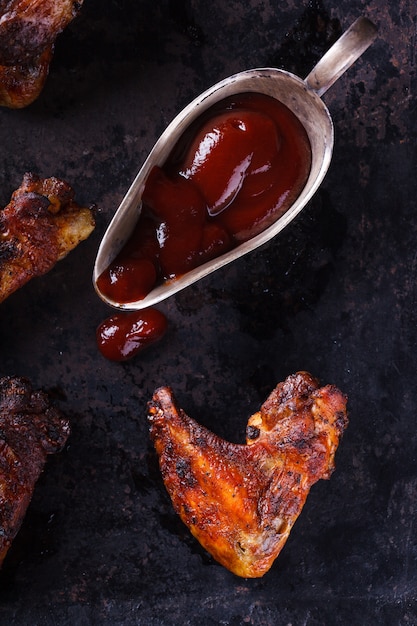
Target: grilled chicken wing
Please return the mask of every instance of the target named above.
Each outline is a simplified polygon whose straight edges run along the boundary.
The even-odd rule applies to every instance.
[[[73,190],[68,183],[56,178],[41,179],[33,174],[25,174],[22,184],[12,195],[10,203],[0,213],[0,302],[32,278],[46,273],[71,250],[90,235],[95,225],[93,214],[91,208],[82,208],[75,203]]]
[[[320,388],[316,380],[306,372],[299,372],[278,385],[256,414],[248,420],[246,445],[232,444],[220,438],[193,420],[177,407],[170,388],[160,387],[154,394],[148,410],[150,433],[158,455],[163,479],[177,513],[206,550],[220,563],[234,573],[243,577],[259,577],[268,571],[287,539],[294,523],[301,511],[311,486],[320,478],[328,478],[334,468],[334,456],[340,438],[347,424],[346,397],[335,387],[330,385]]]
[[[8,550],[21,525],[32,496],[36,482],[44,467],[47,455],[60,451],[64,445],[69,434],[69,423],[50,403],[46,394],[40,391],[33,391],[30,383],[26,379],[20,378],[5,377],[0,379],[0,567]]]
[[[77,15],[84,0],[0,0],[0,105],[15,108],[20,108],[26,106],[35,100],[42,89],[48,73],[56,38]]]
[[[53,54],[52,48],[48,48],[38,57],[34,61],[19,65],[15,65],[9,66],[0,64],[0,106],[3,106],[16,109],[25,107],[32,103],[39,95],[43,88],[48,75],[49,69]]]

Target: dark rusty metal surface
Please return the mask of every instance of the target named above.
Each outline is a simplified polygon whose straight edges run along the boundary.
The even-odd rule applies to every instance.
[[[417,150],[416,58],[417,6],[410,0],[341,0],[337,3],[197,0],[86,0],[81,15],[59,39],[46,88],[35,103],[23,111],[0,110],[0,204],[5,204],[27,170],[64,177],[75,187],[79,201],[99,205],[96,232],[46,276],[33,281],[0,306],[0,375],[28,375],[35,387],[49,390],[72,421],[72,434],[65,452],[48,462],[20,532],[0,574],[0,623],[12,626],[41,625],[271,625],[417,624],[417,540],[414,520],[417,507],[416,369],[417,365]],[[161,343],[124,365],[107,362],[96,352],[95,328],[111,311],[95,296],[90,279],[99,241],[113,213],[158,135],[185,103],[216,81],[245,68],[275,64],[305,76],[330,43],[362,13],[378,25],[379,39],[324,97],[335,122],[336,144],[330,171],[314,200],[288,229],[269,245],[195,285],[159,306],[170,319],[170,330]],[[285,547],[269,573],[261,580],[240,580],[215,563],[190,536],[173,511],[162,484],[149,438],[145,415],[146,404],[157,385],[170,384],[187,412],[223,437],[243,442],[246,420],[280,379],[299,369],[306,369],[326,383],[336,383],[349,397],[350,425],[336,457],[337,469],[330,481],[315,485]]]

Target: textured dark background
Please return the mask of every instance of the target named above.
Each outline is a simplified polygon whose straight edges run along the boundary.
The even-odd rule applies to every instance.
[[[0,573],[0,623],[11,626],[134,625],[318,626],[380,624],[408,626],[417,624],[417,470],[416,463],[417,273],[416,60],[417,8],[414,0],[339,0],[335,2],[181,0],[85,0],[83,11],[59,39],[46,87],[36,103],[23,111],[0,110],[0,205],[5,205],[26,171],[63,177],[75,187],[78,201],[98,204],[97,231],[45,277],[33,281],[0,306],[0,375],[28,375],[35,387],[49,390],[72,421],[72,435],[64,452],[50,460],[39,482],[23,526]],[[158,135],[180,109],[206,87],[232,73],[255,66],[277,65],[305,76],[332,41],[362,13],[378,25],[379,39],[324,97],[334,119],[336,140],[332,166],[318,194],[295,222],[270,244],[161,304],[171,323],[164,341],[126,364],[107,363],[96,350],[95,327],[111,312],[96,296],[90,281],[95,254],[107,224]],[[258,580],[241,580],[218,565],[200,548],[174,513],[162,484],[148,435],[145,406],[157,385],[170,384],[187,412],[225,438],[243,442],[246,421],[279,380],[300,369],[307,369],[324,383],[334,383],[349,396],[350,425],[337,454],[334,476],[315,485],[286,545],[270,572]]]

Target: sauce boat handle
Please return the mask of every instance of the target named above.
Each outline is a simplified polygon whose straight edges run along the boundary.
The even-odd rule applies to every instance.
[[[349,27],[335,43],[324,55],[308,75],[304,81],[309,89],[317,93],[321,97],[333,84],[363,53],[371,44],[375,39],[377,35],[377,28],[370,20],[364,17],[360,17]]]

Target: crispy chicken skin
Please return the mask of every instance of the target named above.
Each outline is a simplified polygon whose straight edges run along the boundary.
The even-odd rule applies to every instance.
[[[69,423],[56,408],[52,406],[47,395],[41,391],[34,391],[29,381],[23,378],[3,377],[0,381],[0,567],[11,544],[21,526],[28,506],[31,500],[36,482],[44,467],[47,455],[61,451],[68,437],[70,430]]]
[[[10,203],[0,213],[0,302],[32,278],[46,273],[93,231],[95,224],[92,208],[82,208],[74,200],[74,192],[68,183],[56,178],[41,179],[33,174],[26,173],[21,185],[12,195]]]
[[[264,576],[283,547],[295,522],[301,511],[311,486],[321,478],[329,478],[334,468],[334,454],[347,423],[346,398],[336,387],[330,385],[320,388],[317,381],[307,372],[297,372],[278,385],[259,410],[248,420],[246,445],[232,444],[220,438],[189,417],[177,406],[170,387],[162,387],[156,390],[148,407],[150,434],[156,449],[164,482],[176,511],[203,547],[220,563],[236,575],[247,578]]]
[[[36,99],[42,89],[48,73],[56,38],[76,16],[81,8],[84,0],[0,0],[0,105],[12,108],[21,108],[27,106]]]
[[[36,58],[35,62],[19,65],[8,66],[0,64],[0,106],[4,106],[15,109],[26,107],[34,101],[39,95],[43,88],[48,75],[50,62],[51,62],[53,53],[52,48],[48,48],[40,56]]]

